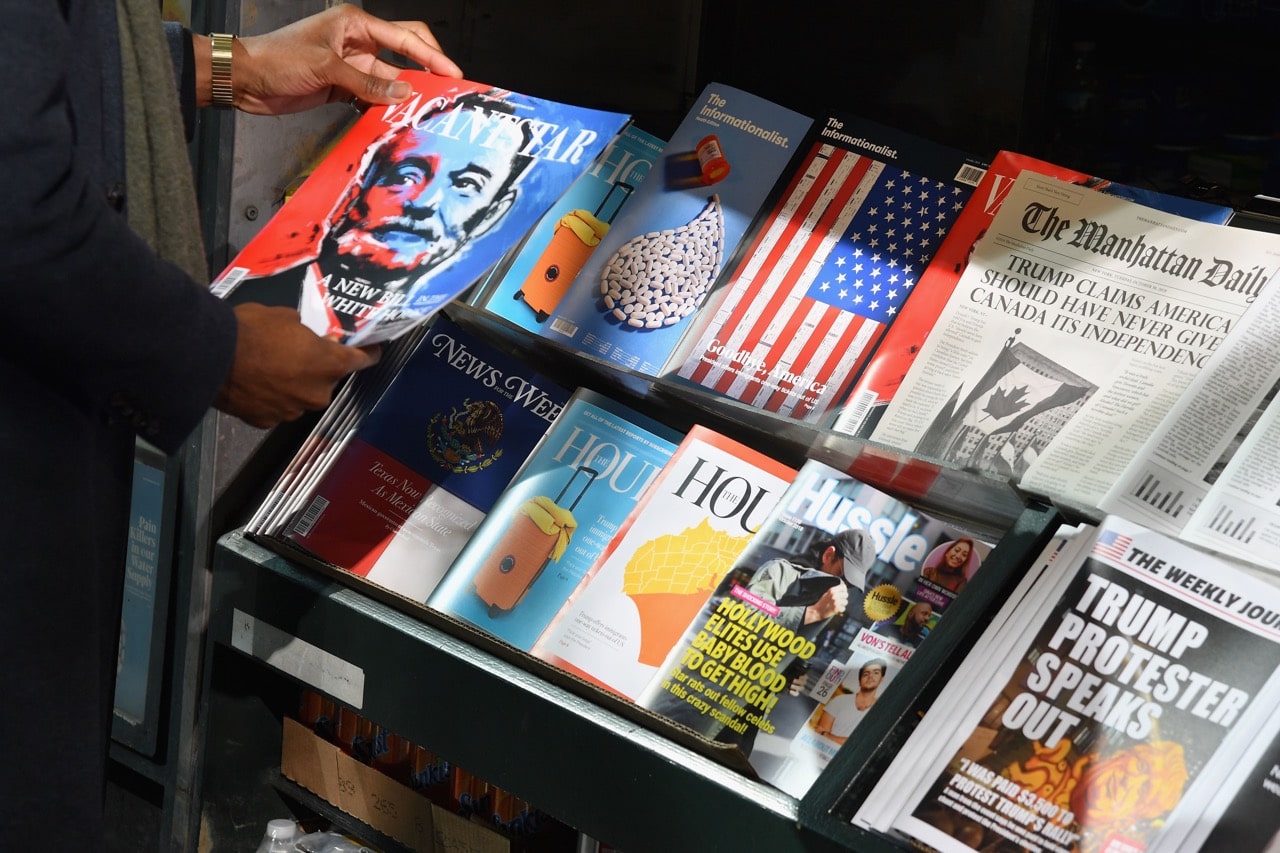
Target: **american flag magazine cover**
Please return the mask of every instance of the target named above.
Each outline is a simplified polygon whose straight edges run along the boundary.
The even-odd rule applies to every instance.
[[[985,163],[972,155],[862,118],[830,113],[814,124],[797,166],[781,178],[743,251],[717,286],[716,309],[684,341],[665,371],[756,407],[802,420],[817,420],[841,398],[909,294],[983,174]]]

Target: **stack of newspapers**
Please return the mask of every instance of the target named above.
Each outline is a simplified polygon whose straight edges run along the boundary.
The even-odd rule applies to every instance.
[[[941,851],[1174,851],[1263,849],[1280,824],[1274,802],[1275,734],[1280,725],[1280,589],[1260,576],[1122,518],[1109,516],[1099,523],[1063,528],[1028,572],[854,814],[853,824]]]

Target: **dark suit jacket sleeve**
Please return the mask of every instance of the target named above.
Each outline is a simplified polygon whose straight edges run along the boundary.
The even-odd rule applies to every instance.
[[[191,32],[178,22],[164,22],[164,31],[174,69],[174,79],[178,82],[179,98],[185,131],[189,141],[194,137],[196,111],[194,53]]]
[[[0,291],[4,304],[0,356],[42,380],[95,418],[131,420],[148,440],[166,449],[175,449],[205,413],[232,362],[236,326],[232,309],[177,268],[158,259],[107,202],[101,141],[103,124],[100,63],[96,48],[97,2],[33,3],[26,0],[0,0],[5,27],[0,32],[0,86],[7,117],[0,127]]]

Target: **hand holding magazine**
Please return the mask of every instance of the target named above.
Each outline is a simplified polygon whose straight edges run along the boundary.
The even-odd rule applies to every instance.
[[[402,104],[370,107],[290,198],[213,283],[214,292],[236,300],[297,306],[308,328],[354,346],[390,340],[431,315],[470,286],[522,238],[629,121],[626,115],[557,103],[466,80],[439,77],[426,72],[404,71],[399,78],[413,83],[416,92]]]

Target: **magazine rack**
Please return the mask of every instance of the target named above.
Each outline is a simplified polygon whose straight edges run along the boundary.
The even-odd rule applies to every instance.
[[[452,624],[429,621],[415,604],[367,584],[362,587],[248,541],[236,527],[238,514],[253,511],[255,490],[265,487],[304,434],[299,423],[265,436],[214,416],[193,453],[201,481],[188,484],[204,503],[217,493],[218,507],[200,510],[189,548],[195,554],[194,591],[208,590],[208,629],[204,644],[192,643],[184,703],[198,692],[200,709],[184,713],[183,763],[168,810],[176,849],[194,849],[197,830],[210,829],[216,845],[253,846],[267,820],[307,808],[298,792],[279,782],[281,719],[294,713],[301,684],[315,684],[368,717],[531,801],[584,832],[626,849],[897,850],[895,843],[853,830],[839,815],[858,798],[861,784],[906,732],[936,686],[923,673],[942,671],[969,639],[960,625],[942,626],[932,642],[937,660],[911,679],[898,679],[900,698],[873,718],[876,748],[858,758],[843,753],[803,801],[752,780],[678,734],[650,727],[579,683],[561,678]],[[988,606],[1004,592],[995,570],[1009,571],[1056,526],[1056,511],[1036,505],[1008,483],[776,418],[696,388],[646,378],[580,357],[570,360],[551,342],[536,343],[489,315],[459,305],[452,317],[518,349],[532,361],[554,363],[567,383],[599,384],[681,427],[695,420],[785,458],[814,456],[935,513],[981,520],[994,531],[1012,527],[1005,558],[992,562]],[[284,121],[226,113],[201,178],[212,267],[218,269],[270,215],[286,188],[352,114],[337,104]],[[671,59],[673,76],[622,74],[616,96],[643,120],[646,112],[664,119],[680,116],[699,56]],[[324,7],[318,0],[274,0],[254,6],[252,21],[235,0],[201,5],[216,30],[257,33]],[[696,52],[699,20],[712,4],[669,3],[661,33],[687,26],[687,51]],[[475,49],[455,54],[465,67],[482,74],[494,66],[492,52],[514,48],[491,36]],[[394,20],[423,14],[391,0],[363,5]],[[537,73],[566,78],[563,62],[520,72],[534,89]],[[527,9],[511,4],[522,24],[512,34],[517,44],[528,43]],[[211,530],[216,539],[209,573],[201,558]],[[717,3],[720,26],[737,12]],[[605,27],[582,16],[593,40]],[[646,44],[633,21],[626,40]],[[576,75],[594,88],[604,84],[594,75]],[[1015,67],[1026,60],[1001,52]],[[206,614],[193,606],[193,625]],[[479,14],[466,3],[463,18]],[[456,43],[459,32],[439,32]],[[844,75],[831,85],[845,89]]]
[[[958,599],[956,610],[919,654],[922,665],[907,669],[864,722],[869,734],[841,753],[802,801],[746,776],[661,722],[644,722],[602,691],[500,647],[463,627],[427,619],[418,605],[366,584],[340,582],[248,541],[240,530],[223,535],[216,548],[208,652],[215,685],[222,679],[260,685],[252,701],[274,694],[285,697],[264,718],[291,714],[289,685],[298,682],[319,688],[393,730],[539,806],[590,835],[606,838],[623,849],[659,849],[676,837],[689,849],[857,850],[874,852],[902,849],[896,843],[849,826],[845,816],[914,725],[949,669],[1016,579],[1029,554],[1038,550],[1057,526],[1057,511],[1042,506],[1027,508],[985,564],[982,595]],[[244,745],[238,738],[221,736],[215,724],[206,739],[207,797],[218,799],[244,778]],[[255,762],[265,772],[279,756],[279,725],[258,724]],[[234,706],[245,701],[223,688],[211,691],[212,720],[234,718]],[[642,818],[639,813],[663,815],[659,823]]]
[[[675,833],[699,850],[732,839],[743,844],[767,842],[780,849],[894,849],[898,846],[847,825],[840,816],[910,730],[949,670],[1018,577],[1018,571],[1056,528],[1059,515],[1051,506],[1028,506],[1010,485],[756,413],[743,406],[577,359],[565,364],[560,353],[523,333],[502,328],[482,313],[454,305],[449,315],[512,347],[530,362],[545,360],[580,384],[600,385],[669,416],[735,432],[795,459],[811,454],[853,471],[872,484],[942,513],[982,521],[1002,542],[985,564],[981,595],[957,600],[957,618],[943,621],[917,667],[908,670],[865,724],[877,749],[834,764],[802,802],[752,779],[749,766],[736,751],[708,741],[459,622],[277,541],[254,543],[239,528],[222,536],[216,549],[207,660],[212,661],[204,716],[211,724],[204,737],[205,801],[226,801],[244,778],[243,732],[251,727],[260,743],[250,764],[268,772],[280,755],[280,718],[293,714],[298,682],[321,690],[368,717],[579,828],[622,847],[653,849]],[[265,447],[246,470],[255,472],[256,489],[241,489],[250,508],[273,481]],[[661,828],[620,816],[614,803],[634,801],[665,814]],[[220,733],[221,721],[237,718],[239,703],[247,703],[261,721]],[[248,697],[220,682],[224,679],[269,684]],[[724,807],[738,816],[731,828],[705,819]],[[583,782],[607,774],[612,782],[606,787]]]

